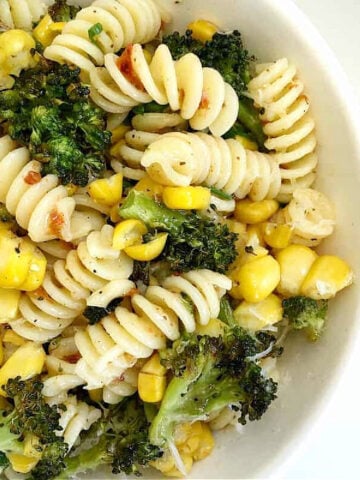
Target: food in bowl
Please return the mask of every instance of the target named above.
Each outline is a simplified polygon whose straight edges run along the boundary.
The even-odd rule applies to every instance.
[[[77,9],[60,0],[47,11],[29,9],[27,17],[10,8],[1,19],[7,28],[0,38],[3,47],[0,101],[3,135],[0,141],[3,264],[0,285],[4,308],[2,337],[4,357],[0,372],[4,412],[2,454],[3,467],[38,478],[65,478],[109,464],[114,473],[132,474],[150,465],[168,476],[187,475],[193,464],[209,455],[214,447],[213,430],[260,419],[277,396],[277,362],[289,330],[304,330],[312,341],[318,339],[324,328],[329,299],[352,283],[352,269],[339,256],[319,254],[313,249],[333,233],[335,222],[334,207],[326,195],[312,188],[317,164],[315,126],[297,69],[285,58],[261,65],[245,50],[239,31],[224,33],[208,20],[194,19],[185,34],[160,35],[168,16],[153,0],[96,0],[89,8]]]

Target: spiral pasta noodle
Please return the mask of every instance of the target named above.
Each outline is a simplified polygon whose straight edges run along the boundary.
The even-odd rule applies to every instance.
[[[281,182],[279,167],[276,162],[271,156],[258,152],[246,150],[239,142],[233,139],[225,139],[201,133],[194,134],[188,133],[171,132],[163,135],[147,148],[141,160],[141,165],[145,167],[149,175],[156,181],[165,185],[186,186],[193,184],[213,186],[241,199],[248,195],[252,200],[257,201],[266,198],[275,198],[279,193]]]
[[[124,295],[133,288],[134,284],[126,279],[131,275],[133,262],[125,253],[112,249],[111,242],[114,228],[106,224],[100,232],[91,232],[85,241],[80,242],[76,250],[71,250],[67,255],[65,260],[59,259],[53,265],[52,269],[47,271],[41,288],[36,291],[23,294],[20,300],[19,307],[22,318],[12,321],[11,325],[14,331],[25,338],[36,341],[45,342],[57,336],[74,321],[77,316],[81,314],[87,305],[105,307],[115,298]]]
[[[65,186],[59,184],[58,176],[51,174],[41,177],[41,163],[35,160],[30,160],[30,155],[28,149],[24,147],[17,147],[16,143],[7,135],[0,138],[0,202],[4,203],[9,212],[14,215],[18,224],[28,232],[31,239],[36,242],[43,242],[58,238],[68,241],[87,235],[93,229],[103,223],[101,215],[94,210],[80,211],[76,210],[76,199],[70,196]]]
[[[17,28],[31,31],[34,23],[38,22],[41,16],[45,14],[46,10],[46,6],[42,0],[0,0],[0,22],[10,28]]]
[[[258,75],[249,82],[248,89],[257,106],[263,110],[260,117],[264,124],[263,129],[268,138],[265,143],[266,148],[275,152],[274,157],[281,167],[282,185],[278,199],[287,203],[291,198],[293,191],[297,188],[307,188],[311,186],[315,179],[314,171],[317,165],[317,156],[315,152],[316,140],[314,133],[315,123],[309,112],[309,101],[303,92],[304,84],[297,76],[296,67],[283,58],[271,64],[257,65]]]
[[[182,118],[188,120],[192,129],[199,130],[209,128],[212,133],[220,136],[229,130],[235,122],[238,114],[238,98],[233,88],[223,80],[222,76],[215,70],[211,68],[203,68],[199,58],[190,52],[174,62],[169,49],[166,45],[162,44],[155,51],[150,64],[148,64],[142,46],[138,44],[128,46],[123,54],[119,57],[111,53],[105,55],[105,68],[101,67],[92,70],[90,75],[92,99],[104,110],[114,113],[120,113],[129,110],[136,105],[149,102],[153,100],[162,105],[169,104],[171,111],[178,111]]]
[[[45,49],[44,56],[48,59],[62,63],[74,64],[81,69],[87,80],[94,67],[104,65],[104,55],[118,51],[125,46],[133,42],[146,43],[154,39],[160,30],[162,20],[160,11],[154,0],[95,0],[90,6],[82,9],[78,12],[75,18],[67,23],[61,34],[56,37],[50,46]],[[89,29],[96,23],[101,23],[102,30],[96,38],[95,43],[89,36]]]
[[[115,314],[104,318],[97,324],[88,326],[85,330],[75,333],[75,342],[82,357],[77,364],[75,371],[78,376],[86,379],[89,388],[97,388],[105,386],[119,395],[131,394],[131,382],[125,376],[131,374],[136,377],[136,370],[132,369],[135,365],[138,359],[146,358],[150,356],[154,350],[164,348],[166,344],[166,339],[174,340],[180,337],[179,320],[183,325],[186,331],[191,332],[195,330],[196,324],[206,325],[211,319],[218,316],[220,309],[220,299],[231,286],[231,280],[224,275],[204,269],[191,271],[179,276],[172,275],[166,278],[161,285],[149,286],[144,295],[136,294],[132,296],[131,301],[134,313],[121,306],[116,308]],[[189,300],[184,299],[185,295]]]

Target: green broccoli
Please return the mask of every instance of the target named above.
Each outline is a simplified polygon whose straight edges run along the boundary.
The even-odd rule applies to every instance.
[[[316,341],[322,333],[324,328],[328,307],[328,300],[316,300],[303,296],[295,296],[283,300],[282,304],[283,308],[283,317],[289,321],[291,327],[297,330],[304,330],[311,341]]]
[[[83,314],[88,320],[91,325],[95,324],[102,320],[106,316],[113,312],[120,303],[122,299],[120,298],[116,298],[109,303],[106,307],[88,306],[84,310]]]
[[[51,468],[57,472],[67,451],[67,446],[64,442],[62,437],[57,435],[62,429],[59,423],[60,416],[58,409],[62,406],[50,406],[46,403],[42,393],[43,383],[36,377],[26,380],[22,380],[18,377],[13,379],[9,379],[7,383],[3,388],[9,401],[9,409],[1,410],[0,441],[0,452],[6,455],[8,453],[23,453],[23,440],[27,434],[34,434],[39,440],[39,446],[42,450],[42,454],[44,459],[48,456],[48,451],[52,450],[51,461]],[[48,477],[33,476],[34,479],[43,480]],[[43,459],[42,458],[38,464],[40,469]]]
[[[105,129],[105,113],[89,101],[89,88],[79,82],[79,69],[51,62],[41,57],[37,66],[21,73],[15,81],[13,89],[0,92],[0,120],[11,137],[24,145],[29,147],[32,157],[44,163],[42,174],[52,173],[58,176],[63,184],[72,183],[83,186],[93,179],[99,177],[105,168],[105,152],[111,140],[111,133]]]
[[[238,135],[244,135],[257,142],[259,147],[263,148],[265,139],[258,111],[254,108],[252,100],[248,98],[244,95],[247,89],[247,84],[251,78],[250,73],[250,64],[254,59],[244,47],[240,32],[236,30],[230,33],[215,33],[211,40],[206,42],[205,44],[198,40],[193,39],[191,30],[187,30],[183,36],[176,32],[165,37],[163,41],[169,48],[174,58],[178,59],[187,53],[191,52],[199,57],[203,66],[214,68],[223,76],[224,80],[232,86],[236,92],[239,98],[239,106],[238,123],[224,135],[228,138]]]
[[[174,342],[171,348],[160,352],[163,365],[170,369],[174,375],[166,390],[158,413],[152,422],[150,429],[150,442],[162,448],[166,448],[174,442],[174,430],[177,424],[199,420],[231,404],[239,409],[239,422],[243,424],[248,420],[252,421],[260,419],[276,396],[277,384],[271,379],[263,377],[261,368],[253,357],[260,353],[269,349],[274,342],[272,335],[252,336],[239,327],[233,327],[224,332],[224,336],[217,337],[201,336],[194,334],[186,334],[180,339]]]
[[[139,466],[143,467],[162,455],[160,448],[151,444],[148,439],[148,421],[145,414],[144,405],[137,397],[133,396],[127,398],[117,405],[111,405],[104,413],[103,417],[96,422],[88,432],[84,432],[83,443],[93,445],[85,449],[81,448],[65,459],[65,467],[56,480],[66,480],[79,473],[95,469],[102,465],[110,465],[114,474],[121,473],[139,475]]]
[[[53,4],[48,8],[48,12],[54,22],[67,22],[74,18],[80,9],[80,7],[71,5],[71,6],[67,4],[67,0],[56,0],[54,4]]]
[[[204,268],[223,273],[227,270],[228,266],[235,260],[237,254],[235,246],[237,235],[230,232],[227,226],[217,223],[193,213],[185,213],[168,209],[165,205],[158,203],[143,193],[132,190],[119,210],[120,216],[125,219],[132,218],[142,220],[150,229],[164,231],[169,233],[165,248],[158,260],[166,260],[172,271],[180,272],[195,269]]]

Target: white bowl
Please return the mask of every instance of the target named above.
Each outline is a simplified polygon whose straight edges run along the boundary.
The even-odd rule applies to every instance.
[[[356,113],[356,103],[346,78],[333,55],[324,41],[304,15],[290,0],[183,0],[178,3],[173,0],[162,0],[170,9],[174,16],[174,23],[170,28],[183,30],[190,20],[201,18],[212,20],[223,30],[240,29],[245,45],[261,61],[270,61],[286,56],[296,64],[304,81],[317,127],[318,151],[320,159],[317,187],[332,198],[337,208],[337,229],[335,235],[321,246],[323,251],[338,254],[349,262],[357,275],[360,269],[360,250],[357,244],[360,234],[358,206],[360,202],[360,146]],[[229,430],[218,435],[216,449],[208,459],[195,465],[189,478],[197,479],[242,478],[266,478],[279,475],[280,469],[298,447],[303,443],[324,410],[354,347],[355,334],[360,326],[360,293],[357,283],[342,293],[331,303],[326,332],[317,344],[309,344],[300,334],[289,338],[280,364],[282,379],[279,390],[279,397],[261,420],[248,425],[241,434]]]

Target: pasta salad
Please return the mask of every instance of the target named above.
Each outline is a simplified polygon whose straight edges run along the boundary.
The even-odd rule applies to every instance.
[[[315,125],[305,87],[294,64],[284,57],[260,64],[245,48],[240,31],[224,32],[206,19],[193,19],[185,33],[168,33],[172,18],[159,0],[95,0],[85,9],[57,0],[47,8],[41,0],[0,1],[0,411],[0,472],[10,479],[63,480],[98,469],[138,476],[154,469],[168,477],[185,477],[195,463],[209,456],[215,447],[216,431],[261,419],[276,399],[281,378],[276,365],[290,332],[303,331],[310,341],[321,341],[330,300],[354,281],[351,267],[335,253],[319,253],[315,248],[335,231],[335,208],[330,199],[315,188],[317,160]]]

